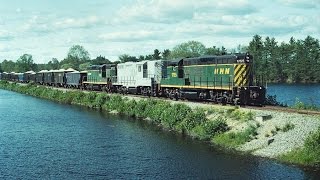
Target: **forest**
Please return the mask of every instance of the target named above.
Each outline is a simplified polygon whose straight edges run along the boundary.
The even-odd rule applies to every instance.
[[[254,69],[256,76],[262,77],[269,82],[280,83],[320,83],[320,47],[319,40],[308,35],[305,39],[295,39],[292,36],[288,42],[279,42],[273,37],[263,37],[259,35],[254,35],[251,41],[246,45],[239,45],[234,49],[227,49],[224,47],[215,47],[217,46],[206,47],[203,43],[196,41],[190,41],[177,45],[171,49],[165,49],[162,51],[155,49],[152,53],[145,55],[134,56],[127,54],[120,55],[117,60],[110,60],[100,55],[95,58],[91,58],[89,53],[82,45],[73,45],[69,50],[65,58],[59,61],[57,58],[53,58],[46,64],[36,64],[31,54],[23,54],[16,60],[3,60],[0,64],[0,72],[25,72],[31,70],[36,72],[45,69],[50,70],[64,68],[64,69],[71,68],[79,70],[85,70],[89,65],[116,63],[132,61],[136,61],[162,59],[167,60],[184,57],[195,57],[205,55],[220,55],[249,52],[254,58]]]

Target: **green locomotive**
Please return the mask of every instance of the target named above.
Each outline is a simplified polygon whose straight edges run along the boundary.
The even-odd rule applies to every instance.
[[[252,69],[253,61],[253,57],[247,53],[245,54],[228,55],[218,56],[204,56],[200,57],[179,59],[165,62],[165,66],[163,70],[160,90],[162,95],[173,98],[208,100],[215,102],[222,103],[244,104],[263,105],[265,98],[265,88],[261,85],[254,82]]]
[[[113,87],[112,83],[116,82],[117,76],[117,72],[116,65],[114,64],[104,64],[102,65],[92,65],[88,67],[87,72],[87,76],[86,81],[83,82],[83,87],[86,89],[91,89],[91,90],[95,89],[107,91],[111,91]]]

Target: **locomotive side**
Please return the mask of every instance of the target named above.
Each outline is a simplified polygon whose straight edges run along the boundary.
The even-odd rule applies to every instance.
[[[263,86],[256,84],[253,80],[253,73],[252,69],[253,59],[251,55],[247,54],[239,54],[235,55],[213,56],[205,56],[194,58],[187,58],[179,59],[167,62],[163,78],[161,81],[161,93],[165,96],[178,99],[208,100],[219,103],[242,104],[263,105],[265,98],[265,89]]]

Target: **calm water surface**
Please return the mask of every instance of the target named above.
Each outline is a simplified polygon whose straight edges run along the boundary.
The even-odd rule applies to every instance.
[[[169,133],[164,132],[155,126],[140,121],[136,121],[122,117],[113,116],[72,106],[60,104],[8,91],[0,90],[0,179],[142,179],[267,179],[315,179],[320,175],[319,171],[311,169],[304,169],[297,167],[278,163],[274,161],[223,151],[203,143],[194,141]]]
[[[286,104],[290,106],[295,104],[296,100],[298,100],[308,104],[313,104],[319,106],[320,106],[320,84],[268,84],[267,93],[267,94],[272,95],[276,95],[278,101]]]

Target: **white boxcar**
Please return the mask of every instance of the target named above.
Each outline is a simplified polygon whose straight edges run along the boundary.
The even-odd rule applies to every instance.
[[[120,86],[130,91],[130,90],[135,93],[142,93],[147,89],[154,88],[154,84],[159,84],[161,79],[162,65],[162,60],[149,60],[151,61],[131,62],[121,63],[117,65],[117,83],[114,83],[114,85]]]

